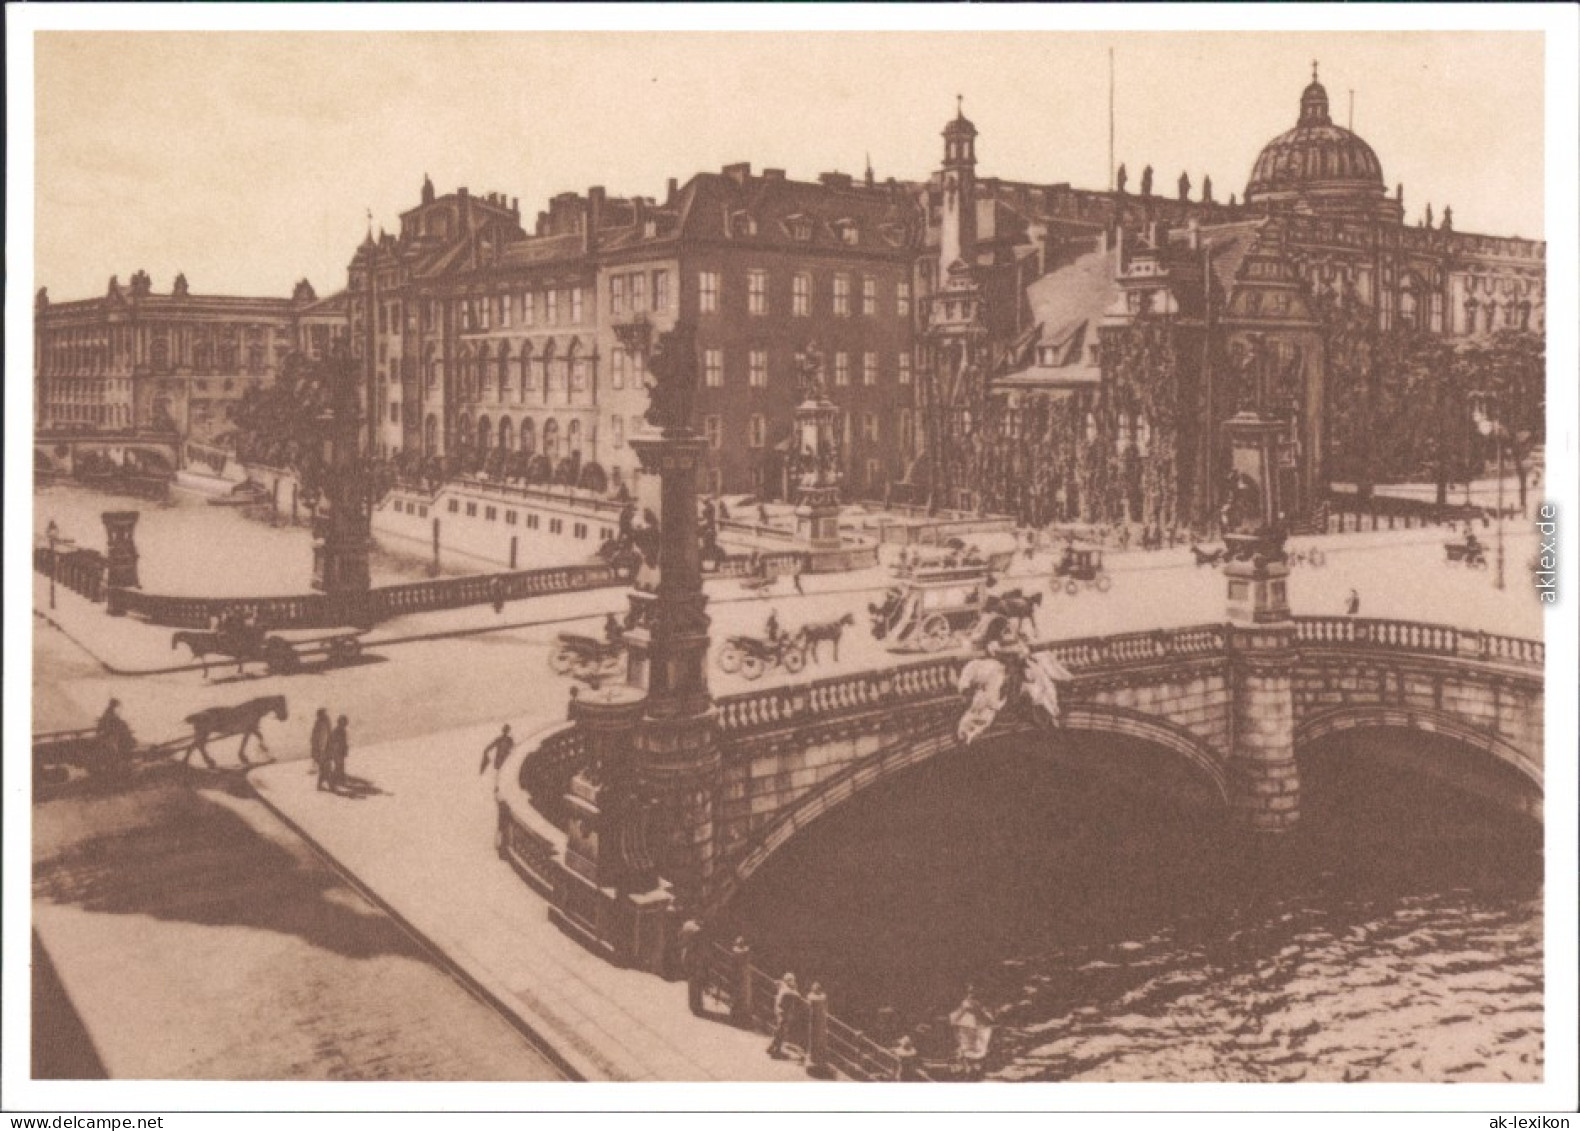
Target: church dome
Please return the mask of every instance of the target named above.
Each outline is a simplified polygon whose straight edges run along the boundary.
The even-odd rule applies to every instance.
[[[1302,94],[1298,125],[1268,142],[1257,158],[1244,196],[1248,204],[1264,203],[1302,205],[1312,211],[1324,212],[1365,210],[1374,212],[1387,195],[1380,162],[1371,147],[1356,134],[1331,122],[1327,91],[1314,77]]]

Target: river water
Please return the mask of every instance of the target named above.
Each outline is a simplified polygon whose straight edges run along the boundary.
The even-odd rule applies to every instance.
[[[1174,788],[1148,788],[1152,769],[1120,781],[1052,763],[1033,749],[964,751],[875,787],[824,819],[756,874],[733,906],[730,928],[747,932],[760,965],[823,981],[835,1012],[889,1040],[880,1006],[890,1007],[928,1057],[948,1055],[947,1015],[969,983],[997,1021],[988,1076],[1000,1080],[1165,1081],[1534,1081],[1542,1072],[1542,932],[1540,830],[1396,769],[1343,756],[1302,764],[1303,818],[1300,830],[1269,850],[1227,832],[1221,811],[1180,801]]]
[[[165,502],[106,494],[73,484],[63,483],[36,489],[34,497],[35,536],[41,537],[50,520],[56,521],[63,536],[74,539],[78,545],[103,550],[106,542],[101,513],[107,510],[138,510],[141,516],[134,533],[140,554],[139,570],[142,587],[151,593],[213,597],[286,595],[311,592],[312,542],[304,511],[301,525],[292,526],[287,514],[279,525],[270,525],[268,507],[235,508],[208,505],[205,496],[173,488]],[[370,557],[370,570],[375,586],[427,578],[429,558],[398,543],[381,543],[376,536]],[[448,555],[441,563],[441,577],[477,572]]]

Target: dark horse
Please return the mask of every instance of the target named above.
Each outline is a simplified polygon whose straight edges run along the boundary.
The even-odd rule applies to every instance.
[[[253,699],[234,706],[209,708],[187,716],[184,721],[193,728],[193,740],[182,756],[183,763],[189,763],[193,751],[199,753],[210,768],[217,766],[206,747],[208,738],[223,738],[240,734],[243,738],[237,755],[243,764],[251,764],[244,754],[249,739],[256,737],[265,754],[268,749],[260,731],[261,720],[271,713],[282,722],[288,718],[285,696],[277,695]]]
[[[1017,588],[1000,594],[990,595],[984,605],[984,613],[1001,615],[1012,623],[1017,634],[1023,634],[1024,623],[1029,622],[1033,630],[1036,630],[1035,609],[1042,604],[1043,592],[1037,592],[1027,597]]]
[[[1216,566],[1222,563],[1226,556],[1226,549],[1220,548],[1209,550],[1203,550],[1192,543],[1190,550],[1198,567],[1207,565]]]
[[[243,670],[243,666],[248,660],[262,658],[262,640],[253,634],[243,634],[206,631],[177,631],[172,637],[172,650],[185,644],[203,667],[204,678],[208,677],[209,656],[216,656],[236,661],[238,676]]]
[[[818,662],[821,642],[827,641],[832,644],[833,660],[838,661],[839,644],[844,628],[853,625],[855,619],[853,613],[847,613],[837,619],[825,622],[803,625],[798,634],[799,642],[809,653],[812,662]]]

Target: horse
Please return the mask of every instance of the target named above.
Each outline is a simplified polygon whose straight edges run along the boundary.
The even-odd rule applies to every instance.
[[[1035,609],[1041,605],[1044,594],[1039,591],[1027,597],[1018,588],[989,596],[984,604],[984,612],[991,614],[1000,614],[1013,624],[1017,635],[1024,635],[1024,625],[1029,622],[1033,631],[1037,629],[1035,621]]]
[[[1226,549],[1220,548],[1209,551],[1205,551],[1191,543],[1190,550],[1198,567],[1207,565],[1216,566],[1224,560],[1226,553]]]
[[[854,624],[854,614],[848,612],[839,618],[825,622],[804,625],[799,631],[798,638],[800,645],[807,650],[813,662],[820,662],[820,644],[825,641],[831,641],[834,661],[838,662],[839,643],[844,629]]]
[[[206,742],[210,737],[221,738],[242,734],[242,743],[237,755],[243,764],[251,764],[245,756],[245,749],[250,738],[256,737],[265,754],[268,750],[260,730],[261,719],[270,713],[283,722],[288,716],[285,696],[275,695],[250,700],[234,706],[207,708],[186,717],[184,721],[193,728],[193,739],[182,756],[183,764],[189,764],[193,752],[199,753],[210,768],[217,766],[206,747]]]
[[[172,637],[172,651],[184,644],[202,665],[205,680],[209,677],[208,659],[210,655],[223,657],[228,660],[233,659],[237,662],[237,674],[241,675],[244,665],[251,655],[236,646],[235,638],[223,633],[204,631],[177,631]]]

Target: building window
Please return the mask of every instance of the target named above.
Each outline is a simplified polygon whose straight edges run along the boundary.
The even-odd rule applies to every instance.
[[[511,297],[507,294],[498,295],[499,312],[499,324],[501,328],[509,328],[511,324]]]
[[[897,356],[897,380],[900,385],[909,385],[912,379],[911,356],[909,352],[901,350]]]
[[[630,275],[631,303],[633,312],[640,313],[647,309],[645,284],[646,280],[645,274],[641,272]]]
[[[448,504],[448,511],[451,513],[458,513],[459,509],[459,500],[451,499]]]
[[[811,299],[811,277],[809,273],[799,272],[793,277],[793,305],[792,312],[794,316],[803,317],[809,316]]]
[[[866,351],[863,356],[862,380],[864,385],[873,386],[877,384],[878,356],[875,351]]]
[[[516,525],[518,522],[518,512],[511,510],[505,510],[505,522],[509,525]]]
[[[558,324],[559,318],[558,314],[559,310],[559,291],[551,288],[545,291],[545,322],[550,325]]]
[[[902,280],[896,283],[896,313],[898,317],[904,318],[909,316],[911,311],[911,285],[909,281]]]
[[[748,313],[754,315],[763,315],[767,313],[767,271],[759,269],[752,269],[747,272],[748,286]]]
[[[837,316],[848,316],[850,312],[850,280],[848,275],[838,273],[834,278],[833,301],[833,313]]]
[[[704,377],[706,386],[715,388],[724,386],[723,371],[722,349],[715,349],[704,350]]]
[[[722,444],[722,418],[716,415],[709,415],[704,418],[704,432],[709,449],[719,449]]]
[[[527,291],[522,294],[521,308],[522,316],[522,325],[529,328],[535,325],[535,302],[533,292]]]
[[[704,313],[711,313],[718,311],[719,289],[719,273],[712,271],[699,272],[698,278],[699,310]]]
[[[491,313],[492,299],[485,297],[477,300],[477,304],[480,317],[480,328],[485,331],[491,329]]]
[[[835,363],[834,367],[835,385],[840,386],[847,386],[850,382],[850,369],[848,353],[841,351],[835,354]]]
[[[765,418],[759,414],[753,414],[749,420],[749,447],[759,450],[765,446],[766,432],[766,425]]]
[[[468,502],[466,505],[466,515],[469,517],[475,517],[477,514],[477,504],[474,502]]]
[[[877,414],[869,412],[864,415],[863,422],[863,439],[870,443],[877,443],[879,436],[879,427]]]
[[[497,513],[497,508],[492,506],[486,506],[484,516],[486,521],[496,521],[498,516]]]
[[[623,315],[625,303],[625,278],[622,274],[610,277],[610,311],[613,316]]]
[[[862,289],[862,314],[868,316],[876,315],[877,300],[876,279],[868,277],[863,280]]]
[[[611,387],[616,390],[620,390],[625,387],[627,360],[628,355],[624,349],[616,347],[612,353]]]
[[[749,352],[749,386],[756,388],[763,388],[767,386],[767,351],[758,349]]]
[[[610,418],[611,445],[616,449],[622,448],[624,444],[624,419],[617,415]]]
[[[670,304],[669,271],[665,270],[653,270],[652,275],[652,282],[653,306],[654,310],[664,310],[669,308]]]
[[[578,286],[570,289],[570,293],[571,321],[574,325],[582,323],[584,291],[582,287]]]

